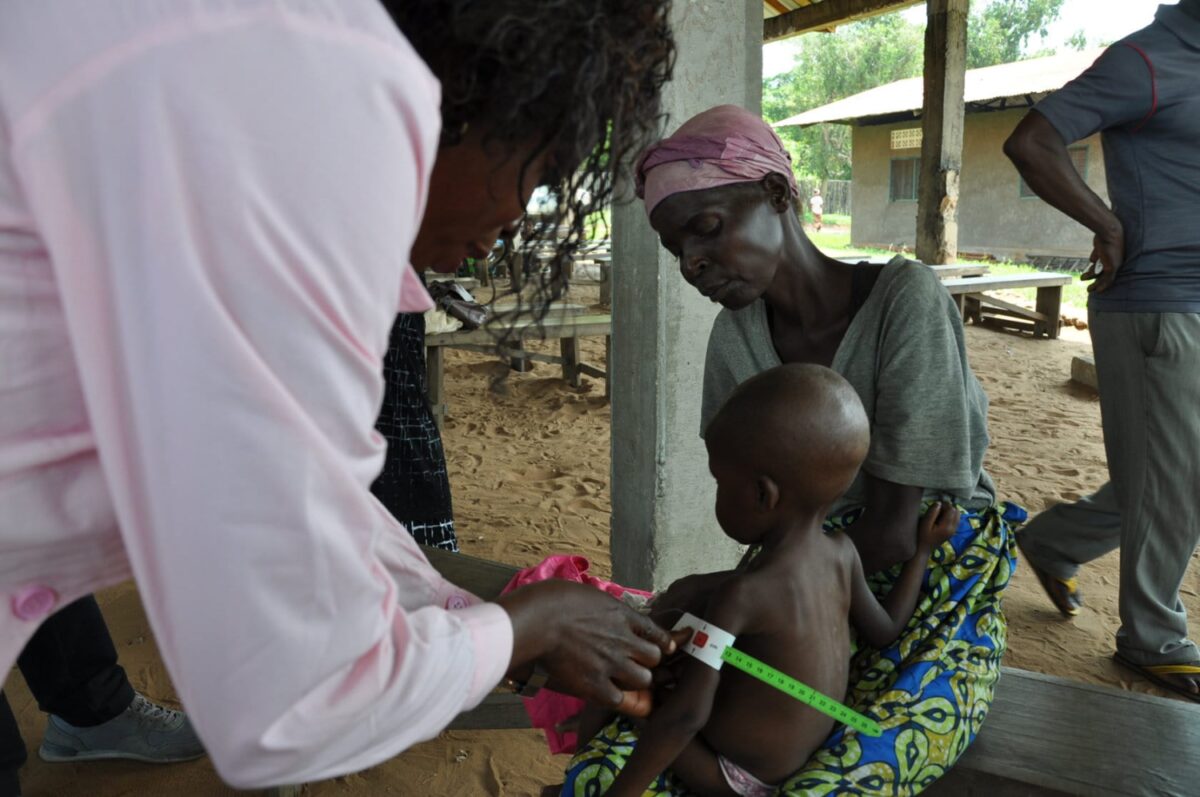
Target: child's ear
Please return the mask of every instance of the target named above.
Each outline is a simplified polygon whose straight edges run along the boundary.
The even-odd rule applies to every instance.
[[[764,511],[770,511],[774,510],[778,503],[780,498],[778,485],[769,476],[763,475],[759,475],[756,481],[758,489],[758,500],[759,508]]]

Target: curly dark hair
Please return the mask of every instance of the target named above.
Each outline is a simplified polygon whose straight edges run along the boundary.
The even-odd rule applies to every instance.
[[[526,226],[532,231],[510,255],[532,266],[533,294],[526,298],[516,285],[517,310],[495,329],[502,353],[520,340],[514,327],[522,315],[543,318],[551,300],[565,289],[566,264],[587,242],[587,228],[610,203],[615,183],[624,177],[637,154],[660,129],[660,94],[673,69],[675,47],[668,21],[671,0],[384,0],[384,5],[400,29],[442,83],[442,148],[456,146],[468,125],[485,130],[485,144],[510,155],[532,142],[537,144],[524,163],[522,173],[543,152],[548,153],[548,174],[542,179],[554,198],[554,209]]]

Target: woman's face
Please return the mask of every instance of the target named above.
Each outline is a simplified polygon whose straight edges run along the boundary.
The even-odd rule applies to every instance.
[[[764,183],[753,182],[700,190],[676,193],[661,201],[651,214],[650,221],[665,248],[678,259],[682,276],[706,297],[730,309],[739,309],[752,303],[766,292],[783,257],[784,237],[783,218]]]
[[[411,254],[412,265],[420,272],[428,268],[444,272],[454,271],[466,257],[485,258],[502,232],[514,232],[535,187],[540,183],[546,168],[546,156],[544,152],[524,166],[533,147],[523,147],[512,153],[498,152],[496,147],[484,147],[482,133],[470,131],[458,145],[440,148],[432,173],[426,209]]]

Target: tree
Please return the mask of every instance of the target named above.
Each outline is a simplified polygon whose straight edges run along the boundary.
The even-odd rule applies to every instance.
[[[878,85],[920,74],[923,58],[923,30],[897,14],[890,14],[847,25],[834,34],[808,34],[803,38],[792,71],[768,79],[764,84],[763,113],[768,120],[776,121],[808,108],[814,108]],[[779,130],[800,175],[826,179],[848,179],[850,175],[850,130],[844,125],[821,125],[806,129],[786,128]]]
[[[1064,0],[992,0],[971,14],[968,25],[968,41],[967,68],[976,68],[1011,62],[1031,56],[1027,49],[1030,39],[1036,34],[1042,38],[1047,35],[1049,25],[1059,17]]]

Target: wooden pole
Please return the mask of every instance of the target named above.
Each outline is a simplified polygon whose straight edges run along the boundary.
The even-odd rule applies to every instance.
[[[968,0],[927,0],[928,20],[925,39],[923,131],[916,243],[916,256],[928,265],[955,263],[957,255],[957,208],[962,158]]]

